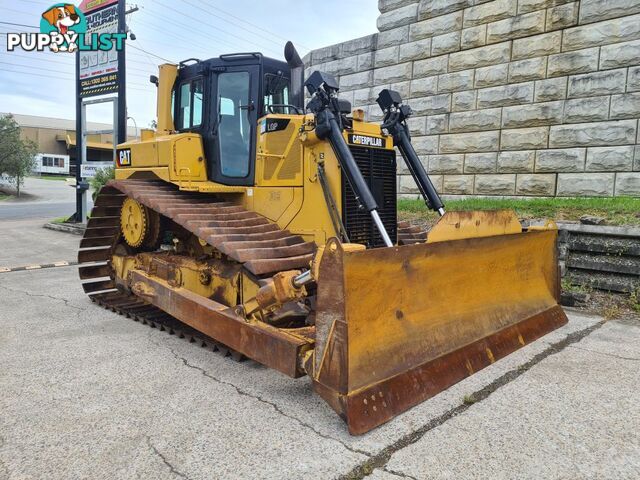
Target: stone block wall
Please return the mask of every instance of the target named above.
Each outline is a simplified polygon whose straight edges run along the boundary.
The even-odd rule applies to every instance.
[[[375,101],[381,88],[397,89],[415,112],[409,122],[416,150],[439,191],[446,195],[558,196],[640,196],[640,0],[379,0],[378,33],[313,51],[304,58],[309,70],[323,70],[336,76],[341,84],[341,96],[366,111],[368,120],[379,121],[382,115]],[[415,197],[418,191],[408,171],[400,161],[399,190],[402,196]]]

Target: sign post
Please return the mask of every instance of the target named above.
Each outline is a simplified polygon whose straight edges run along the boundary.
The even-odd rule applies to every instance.
[[[126,85],[126,49],[122,48],[118,53],[118,75],[119,79],[118,86],[118,103],[117,110],[118,114],[117,131],[117,142],[114,142],[114,163],[115,161],[115,147],[117,143],[123,143],[127,141],[127,118]],[[118,0],[118,33],[122,33],[127,34],[126,15],[126,4],[125,0]]]
[[[117,143],[125,142],[127,138],[126,79],[125,49],[123,41],[119,49],[116,41],[110,50],[90,49],[80,49],[76,55],[76,207],[75,221],[87,223],[86,199],[88,184],[83,176],[83,163],[87,162],[86,154],[87,148],[86,105],[113,101],[114,111],[114,123],[111,131],[114,150]],[[95,41],[101,34],[122,34],[126,37],[126,21],[125,0],[83,0],[79,7],[86,17],[87,27],[85,38],[85,44]],[[90,97],[101,96],[116,94],[117,98],[112,97],[101,100],[84,101]]]

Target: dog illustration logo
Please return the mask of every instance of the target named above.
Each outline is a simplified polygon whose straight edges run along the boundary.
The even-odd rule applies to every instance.
[[[75,38],[71,41],[59,42],[51,42],[50,49],[55,52],[61,51],[73,53],[79,48],[75,40],[76,36],[68,36],[68,34],[75,33],[79,33],[76,28],[84,22],[84,18],[81,12],[73,4],[57,4],[42,14],[42,18],[48,25],[47,32],[42,32],[54,35],[59,35],[66,40],[70,38]]]

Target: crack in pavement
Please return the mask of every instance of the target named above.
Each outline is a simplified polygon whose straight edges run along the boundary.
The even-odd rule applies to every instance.
[[[362,455],[368,458],[373,457],[368,452],[352,447],[340,440],[324,433],[318,430],[313,426],[292,415],[285,412],[275,403],[264,398],[246,391],[234,384],[220,379],[212,375],[203,368],[192,364],[186,359],[177,353],[174,349],[167,345],[162,345],[152,340],[149,340],[158,346],[168,349],[176,359],[180,360],[186,367],[197,370],[204,376],[220,384],[228,386],[234,389],[239,395],[248,397],[258,401],[271,407],[279,414],[294,421],[303,427],[312,431],[317,435],[327,440],[334,441],[342,445],[344,448],[353,453]]]
[[[395,471],[385,466],[381,468],[381,470],[392,475],[403,478],[407,478],[411,480],[418,480],[417,478],[410,475]]]
[[[571,348],[591,353],[605,356],[619,359],[623,360],[634,361],[640,361],[640,358],[632,357],[627,357],[606,352],[599,351],[595,350],[591,350],[583,347],[580,347],[573,345],[569,347]]]
[[[0,459],[0,473],[5,472],[6,476],[7,477],[3,476],[2,478],[9,478],[9,473],[10,473],[9,469],[2,459]]]
[[[0,472],[5,472],[6,476],[6,478],[9,478],[9,472],[10,472],[8,467],[2,459],[0,457]],[[0,449],[3,448],[6,442],[4,437],[0,435]],[[5,478],[4,475],[3,478]]]
[[[464,412],[475,404],[484,400],[501,387],[512,382],[546,358],[562,351],[573,344],[577,343],[604,325],[606,321],[604,320],[585,329],[569,334],[562,340],[549,346],[543,351],[537,354],[525,363],[507,372],[470,396],[477,401],[468,404],[463,403],[451,409],[414,431],[404,436],[344,475],[338,480],[360,480],[369,476],[377,469],[386,470],[388,462],[395,453],[417,442],[430,431],[442,425],[452,418]],[[388,472],[399,475],[396,471]]]
[[[29,297],[34,298],[47,298],[55,300],[64,302],[65,306],[74,309],[78,311],[78,316],[83,312],[84,312],[88,309],[85,307],[79,307],[73,304],[67,299],[46,294],[38,294],[23,290],[15,289],[10,288],[4,285],[0,284],[0,288],[10,292],[15,293],[23,294]]]
[[[147,445],[153,451],[155,455],[159,457],[165,465],[169,468],[171,473],[182,478],[189,480],[189,477],[176,469],[158,449],[153,444],[149,435],[145,435]]]

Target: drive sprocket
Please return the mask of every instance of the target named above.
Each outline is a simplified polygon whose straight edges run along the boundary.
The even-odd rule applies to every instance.
[[[120,224],[122,235],[127,245],[133,248],[148,247],[152,247],[157,244],[160,234],[160,219],[158,213],[151,210],[133,198],[127,196],[122,206],[120,218]]]

